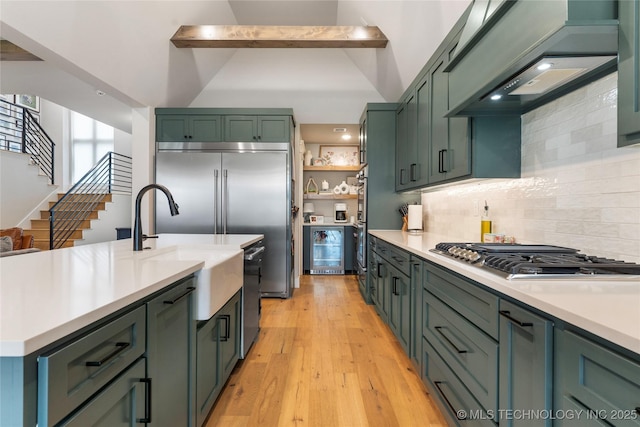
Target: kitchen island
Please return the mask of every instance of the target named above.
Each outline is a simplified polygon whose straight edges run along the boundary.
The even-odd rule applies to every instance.
[[[188,290],[196,286],[193,277],[205,266],[206,259],[178,256],[180,250],[195,247],[216,253],[221,261],[241,253],[241,249],[262,239],[263,235],[166,235],[144,241],[144,246],[151,249],[136,252],[132,250],[132,241],[128,239],[30,254],[0,260],[0,356],[2,375],[0,425],[36,425],[36,405],[41,406],[37,396],[43,392],[38,383],[38,356],[53,352],[70,341],[91,333],[104,324],[134,311],[135,307],[142,307],[156,296],[191,278],[190,284],[183,285]],[[132,335],[144,339],[144,334],[139,330]],[[189,307],[189,312],[192,316],[195,311]],[[195,325],[195,318],[188,321]]]

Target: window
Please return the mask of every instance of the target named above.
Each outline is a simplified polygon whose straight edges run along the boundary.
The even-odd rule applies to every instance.
[[[81,179],[107,152],[113,151],[114,143],[114,129],[110,126],[104,124],[76,112],[71,111],[70,121],[72,150],[72,182],[74,183]]]

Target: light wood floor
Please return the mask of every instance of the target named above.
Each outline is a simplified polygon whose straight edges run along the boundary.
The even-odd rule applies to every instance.
[[[393,426],[404,427],[447,426],[445,421],[392,333],[376,314],[373,306],[367,306],[360,296],[355,276],[303,276],[300,288],[294,290],[294,297],[288,300],[263,298],[260,336],[246,359],[238,364],[227,383],[206,423],[206,427],[265,426],[355,427],[360,426]]]

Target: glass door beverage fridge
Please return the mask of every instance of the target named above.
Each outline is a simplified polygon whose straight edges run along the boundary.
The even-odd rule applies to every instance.
[[[345,274],[344,251],[344,227],[330,227],[332,226],[318,227],[313,226],[310,231],[311,242],[309,246],[310,254],[310,274]]]

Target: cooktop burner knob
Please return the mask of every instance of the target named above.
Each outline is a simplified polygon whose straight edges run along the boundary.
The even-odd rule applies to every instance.
[[[474,263],[478,261],[481,257],[481,255],[477,252],[473,252],[471,256],[468,258],[470,262]]]

